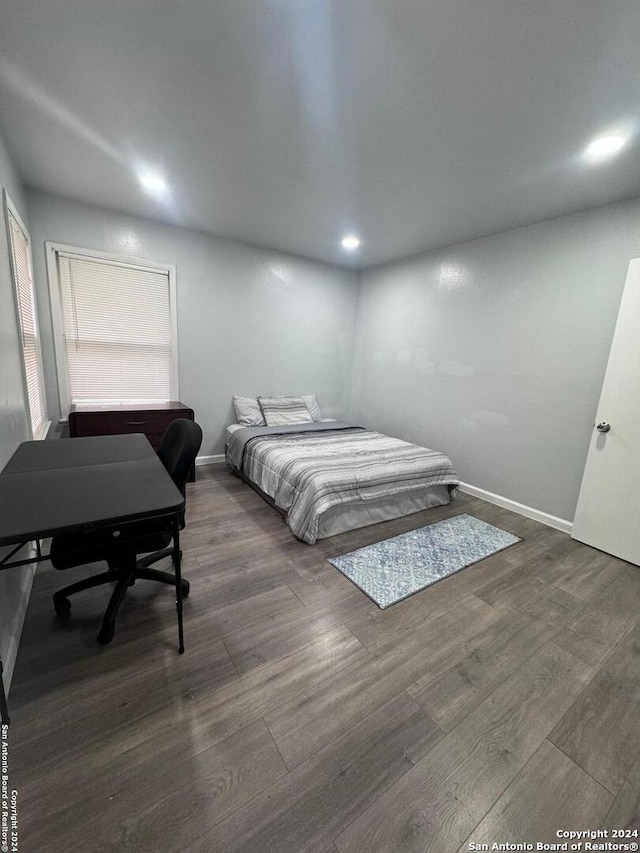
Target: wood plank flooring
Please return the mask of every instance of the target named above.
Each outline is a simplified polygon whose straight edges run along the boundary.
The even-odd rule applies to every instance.
[[[199,468],[197,482],[188,486],[188,526],[183,535],[184,573],[192,585],[185,605],[186,654],[177,656],[175,605],[169,589],[139,581],[128,593],[110,646],[102,648],[94,641],[110,591],[98,588],[75,597],[68,619],[54,615],[51,592],[86,574],[86,569],[59,573],[44,565],[36,575],[10,696],[13,721],[10,730],[11,787],[18,790],[20,853],[71,851],[133,853],[402,853],[406,851],[463,852],[473,844],[555,842],[557,829],[640,829],[640,569],[578,543],[559,532],[463,494],[451,505],[345,534],[309,546],[295,540],[277,513],[244,484],[219,467]],[[382,612],[326,561],[330,557],[465,511],[521,536],[523,541]]]

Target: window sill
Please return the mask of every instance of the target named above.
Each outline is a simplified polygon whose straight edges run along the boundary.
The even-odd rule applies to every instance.
[[[52,424],[51,420],[43,422],[33,436],[33,440],[45,440],[47,437]]]

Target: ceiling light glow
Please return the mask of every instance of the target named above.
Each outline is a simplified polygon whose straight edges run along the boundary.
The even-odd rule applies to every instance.
[[[609,135],[596,138],[586,148],[583,155],[585,160],[592,162],[599,162],[610,158],[617,154],[624,146],[627,140],[622,135]]]
[[[139,174],[139,178],[140,182],[145,189],[152,193],[163,193],[167,191],[168,187],[166,181],[160,175],[149,172]]]
[[[341,239],[341,243],[342,247],[346,250],[351,251],[356,250],[360,245],[361,241],[357,236],[353,235],[347,235]]]

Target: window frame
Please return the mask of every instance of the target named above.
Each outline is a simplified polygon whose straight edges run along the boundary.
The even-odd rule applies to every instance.
[[[3,191],[4,214],[7,238],[7,246],[13,294],[15,316],[20,345],[20,359],[23,387],[28,424],[28,432],[30,440],[42,440],[46,438],[51,424],[48,411],[48,406],[44,376],[44,369],[41,340],[41,335],[35,284],[32,247],[30,233],[5,187]],[[43,419],[34,433],[28,386],[28,381],[24,343],[24,336],[20,306],[17,272],[15,266],[11,226],[11,218],[14,220],[26,240],[30,273],[36,332],[36,354],[38,378],[38,387],[43,414]]]
[[[152,261],[134,256],[117,254],[45,240],[45,252],[52,320],[53,337],[61,421],[66,423],[72,403],[69,382],[64,335],[64,326],[61,291],[58,270],[57,257],[58,253],[84,260],[107,263],[113,266],[120,266],[164,273],[168,275],[170,323],[172,337],[170,391],[172,400],[179,400],[176,274],[175,265]],[[131,403],[138,403],[142,401],[131,399]]]

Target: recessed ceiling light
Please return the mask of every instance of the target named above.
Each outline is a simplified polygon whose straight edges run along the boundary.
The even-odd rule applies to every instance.
[[[145,172],[138,175],[141,185],[147,190],[152,193],[163,193],[167,191],[168,187],[166,181],[160,175],[149,172]]]
[[[586,148],[583,155],[584,159],[590,162],[600,162],[613,156],[619,152],[624,146],[627,140],[622,135],[609,135],[596,138]]]
[[[341,243],[342,247],[346,250],[352,251],[357,249],[360,245],[360,240],[357,236],[353,235],[347,235],[341,239]]]

